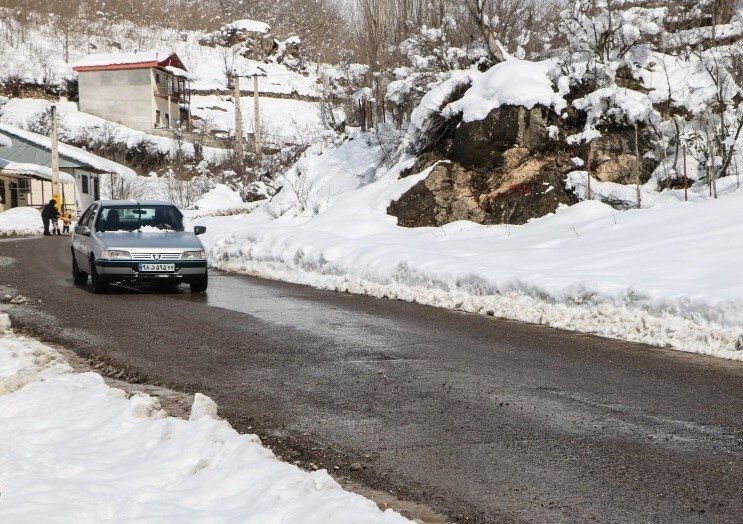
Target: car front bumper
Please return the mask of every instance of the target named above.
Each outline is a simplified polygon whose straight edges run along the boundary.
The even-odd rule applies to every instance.
[[[139,266],[141,262],[128,260],[109,260],[97,259],[95,263],[98,275],[112,282],[121,281],[165,281],[169,280],[187,282],[195,281],[201,279],[207,270],[207,260],[188,260],[168,261],[167,264],[174,264],[176,270],[172,272],[139,272]]]

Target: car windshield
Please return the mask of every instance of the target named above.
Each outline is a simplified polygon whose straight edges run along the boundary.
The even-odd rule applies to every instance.
[[[176,207],[164,205],[141,205],[137,206],[112,206],[104,207],[99,214],[95,226],[96,231],[101,232],[128,231],[183,231],[182,215]]]

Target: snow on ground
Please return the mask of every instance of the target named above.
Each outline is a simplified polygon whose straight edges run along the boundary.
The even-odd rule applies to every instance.
[[[288,175],[280,193],[248,215],[204,218],[199,222],[209,227],[204,238],[212,264],[220,268],[326,288],[400,299],[658,345],[742,361],[743,283],[739,277],[739,260],[743,259],[743,244],[730,240],[743,235],[739,212],[743,202],[743,191],[733,191],[717,200],[678,201],[678,193],[648,209],[621,212],[597,201],[586,201],[522,226],[485,226],[460,221],[439,228],[397,228],[395,218],[386,214],[388,204],[426,176],[429,171],[399,179],[398,173],[413,162],[408,157],[391,169],[378,168],[386,153],[359,135],[342,146],[322,153],[314,146]],[[692,195],[704,192],[696,187]]]
[[[315,102],[287,99],[261,97],[260,102],[260,111],[264,137],[272,143],[276,142],[309,143],[325,129],[320,116],[319,104]],[[234,104],[232,98],[210,95],[212,96],[192,96],[192,114],[206,123],[207,128],[232,134],[235,126]],[[241,104],[244,133],[253,133],[254,123],[254,102],[252,97],[241,97]]]
[[[16,207],[0,213],[0,236],[28,236],[41,235],[43,232],[43,225],[40,212],[34,208],[28,207]]]
[[[343,490],[323,469],[310,473],[278,460],[254,435],[240,435],[225,421],[216,419],[216,405],[206,397],[197,393],[188,421],[167,416],[153,397],[138,393],[131,395],[106,385],[100,374],[75,372],[58,352],[33,339],[13,334],[7,314],[0,314],[0,442],[0,484],[2,488],[1,522],[135,522],[356,523],[400,523],[408,521],[392,511],[381,512],[373,502]]]
[[[242,206],[243,202],[239,194],[224,184],[216,184],[216,186],[203,195],[194,205],[195,210],[202,212],[210,212],[230,209]]]

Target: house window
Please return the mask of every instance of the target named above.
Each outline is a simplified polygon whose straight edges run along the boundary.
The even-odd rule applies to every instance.
[[[0,179],[0,205],[5,204],[5,181],[4,179]]]
[[[93,177],[94,198],[94,199],[99,201],[100,197],[100,189],[99,176]]]
[[[165,113],[165,128],[169,129],[170,127],[170,115],[167,113]]]
[[[161,112],[158,110],[156,110],[156,114],[155,123],[156,127],[160,127],[161,123]]]
[[[160,85],[160,75],[157,73],[155,73],[155,81],[157,85]]]
[[[89,181],[87,176],[82,174],[81,179],[81,192],[84,194],[89,194]]]

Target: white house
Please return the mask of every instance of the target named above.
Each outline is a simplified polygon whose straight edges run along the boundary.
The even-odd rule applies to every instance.
[[[141,131],[150,132],[154,129],[175,129],[181,127],[189,131],[190,121],[190,107],[189,76],[183,63],[173,51],[147,51],[145,52],[92,54],[74,64],[73,69],[79,75],[79,110]]]
[[[5,124],[0,124],[0,136],[4,136],[7,140],[0,140],[0,211],[15,207],[29,206],[40,207],[52,197],[51,170],[51,138]],[[82,149],[59,142],[58,147],[63,206],[74,213],[82,211],[93,201],[100,198],[100,174],[112,174],[130,181],[136,178],[136,173],[129,168],[95,155]]]

